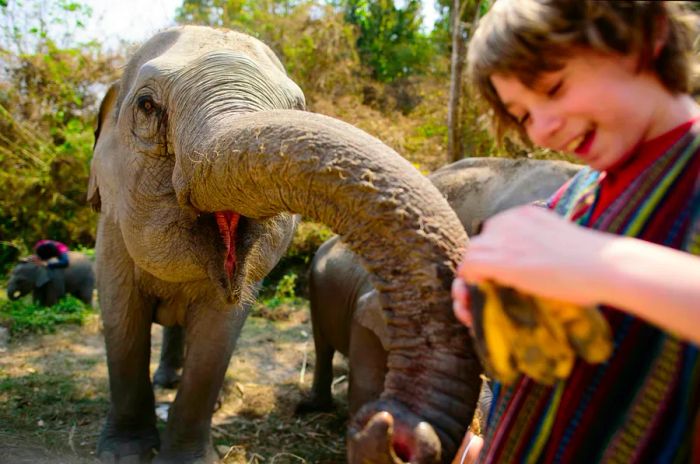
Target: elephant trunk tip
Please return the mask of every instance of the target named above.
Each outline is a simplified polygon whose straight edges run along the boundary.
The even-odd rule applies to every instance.
[[[401,405],[380,401],[373,404],[366,404],[355,416],[348,435],[348,452],[350,464],[369,462],[380,462],[388,464],[402,464],[413,462],[424,464],[436,464],[442,461],[442,445],[439,437],[431,425],[416,416]]]

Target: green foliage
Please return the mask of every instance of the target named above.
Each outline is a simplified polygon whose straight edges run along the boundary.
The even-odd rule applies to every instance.
[[[287,270],[279,280],[266,279],[269,288],[263,289],[263,295],[255,304],[253,308],[253,313],[258,316],[271,320],[285,320],[289,318],[293,312],[297,311],[306,304],[306,300],[298,296],[296,288],[297,287],[298,275],[295,270]]]
[[[298,226],[292,241],[285,257],[290,258],[297,258],[306,263],[310,262],[313,255],[320,245],[335,234],[326,226],[317,222],[307,221],[302,221]]]
[[[296,283],[298,277],[295,273],[291,272],[284,275],[278,282],[275,288],[274,295],[269,299],[265,300],[265,305],[274,309],[285,303],[294,303],[298,300],[295,289]]]
[[[356,38],[354,28],[343,20],[343,15],[331,6],[320,0],[184,0],[177,13],[176,20],[181,23],[210,25],[230,28],[244,32],[260,39],[272,48],[283,63],[291,77],[299,84],[306,94],[319,92],[328,95],[351,93],[356,90],[355,76],[359,71],[359,58],[355,49]]]
[[[98,86],[114,80],[119,57],[103,55],[97,43],[76,44],[71,34],[82,27],[91,10],[80,3],[64,0],[47,5],[39,0],[14,2],[2,7],[2,20],[0,24],[0,134],[0,235],[23,254],[40,238],[56,239],[71,245],[92,245],[94,241],[95,217],[85,200],[93,138],[93,122],[96,111]],[[0,269],[11,264],[5,253],[0,253]],[[52,37],[51,31],[69,31],[61,37]]]
[[[316,251],[321,244],[334,235],[328,227],[319,223],[308,221],[302,221],[298,226],[289,248],[278,264],[264,280],[261,295],[265,305],[275,307],[282,303],[291,303],[296,297],[304,298],[308,297],[308,269],[311,261]]]
[[[396,7],[394,0],[346,0],[344,7],[346,21],[358,27],[357,49],[363,64],[371,69],[372,77],[379,81],[390,82],[402,77],[423,73],[428,68],[434,49],[432,42],[420,29],[422,19],[420,15],[421,2],[417,0],[406,0],[403,8]]]
[[[57,326],[63,324],[82,324],[88,316],[94,313],[93,309],[75,297],[68,295],[50,307],[43,307],[29,302],[26,298],[13,301],[4,301],[0,303],[0,325],[8,327],[12,336],[18,336],[30,333],[50,333],[55,331]]]

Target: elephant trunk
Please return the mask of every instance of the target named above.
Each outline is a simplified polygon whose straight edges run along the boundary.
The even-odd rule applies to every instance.
[[[10,301],[14,301],[18,299],[23,296],[21,292],[17,289],[15,284],[11,281],[9,283],[8,281],[7,291],[6,289],[7,296]]]
[[[176,148],[177,157],[174,181],[181,205],[203,211],[232,211],[251,218],[271,217],[281,212],[298,213],[329,225],[362,259],[382,297],[389,333],[388,373],[380,402],[364,407],[351,424],[349,439],[351,462],[375,458],[355,451],[373,449],[392,456],[393,462],[437,462],[452,457],[473,414],[479,392],[481,368],[472,350],[467,330],[456,321],[451,312],[450,285],[454,271],[468,238],[458,218],[435,187],[409,163],[384,144],[355,127],[321,115],[293,110],[279,110],[217,117],[216,123],[210,120],[205,137],[182,137]],[[385,418],[392,423],[387,427],[375,426]],[[376,445],[376,441],[389,444],[388,449]],[[384,434],[366,433],[366,427]]]

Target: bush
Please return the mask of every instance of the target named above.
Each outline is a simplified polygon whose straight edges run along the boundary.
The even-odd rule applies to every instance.
[[[308,269],[315,252],[321,244],[334,235],[330,229],[322,224],[309,221],[302,221],[297,228],[295,235],[289,248],[278,264],[264,280],[261,295],[262,299],[273,299],[278,293],[278,288],[281,284],[289,287],[290,283],[288,275],[293,274],[295,278],[291,281],[292,293],[295,297],[308,298]]]
[[[94,310],[75,297],[69,295],[60,300],[57,304],[50,307],[45,307],[34,304],[25,299],[13,301],[3,301],[0,305],[0,325],[8,327],[12,336],[19,336],[31,333],[54,333],[57,325],[66,324],[82,324],[90,314],[94,314]]]

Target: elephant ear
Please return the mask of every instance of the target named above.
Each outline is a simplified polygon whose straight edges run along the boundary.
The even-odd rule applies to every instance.
[[[364,293],[358,300],[355,316],[355,320],[362,326],[372,331],[379,339],[384,349],[388,350],[389,343],[388,330],[379,293],[374,288],[372,290]]]
[[[44,266],[39,266],[35,283],[36,288],[42,287],[46,285],[50,280],[50,276],[48,268]]]
[[[119,92],[120,82],[116,81],[110,86],[101,103],[98,115],[96,128],[94,134],[94,140],[93,150],[96,147],[100,134],[104,127],[108,118],[112,115],[117,100],[117,96]],[[93,210],[99,212],[101,208],[101,200],[95,171],[93,166],[91,170],[88,184],[87,199]]]

